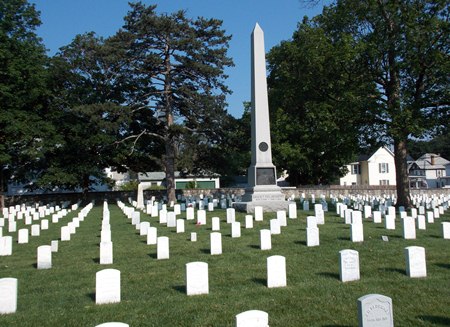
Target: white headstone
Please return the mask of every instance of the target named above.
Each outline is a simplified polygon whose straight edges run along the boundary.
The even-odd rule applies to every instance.
[[[17,302],[18,284],[18,280],[15,278],[0,278],[0,314],[6,314],[15,313],[17,309]]]
[[[410,217],[406,217],[404,218],[403,219],[403,238],[406,239],[415,239],[416,237],[415,221],[414,218]]]
[[[194,220],[195,218],[195,214],[194,209],[193,207],[190,207],[186,208],[186,220]]]
[[[235,209],[233,208],[228,208],[227,207],[226,212],[227,223],[230,224],[235,221]]]
[[[145,222],[141,222],[139,227],[140,231],[140,235],[143,236],[147,235],[148,229],[150,226],[150,222],[146,221]]]
[[[414,278],[426,277],[427,275],[426,263],[425,252],[425,248],[417,246],[411,246],[405,248],[406,266],[406,272],[409,277]]]
[[[369,294],[359,298],[357,302],[358,309],[358,313],[359,327],[394,327],[393,316],[392,299],[386,296],[378,294]]]
[[[293,203],[289,203],[288,208],[288,214],[290,219],[296,219],[297,217],[297,206],[295,202]]]
[[[152,245],[157,244],[157,228],[155,227],[149,227],[147,233],[147,245]]]
[[[212,232],[210,235],[210,254],[213,255],[221,255],[222,253],[222,237],[221,233],[217,232]]]
[[[277,212],[277,218],[279,222],[280,227],[286,227],[287,225],[286,211],[282,210],[278,211]]]
[[[220,218],[218,217],[212,217],[212,231],[220,231]]]
[[[379,211],[373,211],[373,222],[376,223],[382,223],[382,219],[381,212]]]
[[[13,240],[12,236],[4,236],[0,237],[0,256],[8,256],[12,255],[12,240]]]
[[[177,219],[176,222],[176,232],[179,233],[184,233],[185,231],[185,220],[183,219]]]
[[[389,230],[395,230],[395,216],[390,215],[386,215],[385,218],[385,228]]]
[[[157,238],[157,259],[169,259],[169,238],[165,236],[162,236]]]
[[[111,242],[100,242],[100,264],[113,264],[113,243]]]
[[[188,296],[194,295],[209,294],[209,289],[208,268],[208,264],[204,262],[191,262],[186,264],[186,291]]]
[[[450,239],[450,222],[442,222],[442,226],[443,238],[446,239]]]
[[[263,221],[263,207],[261,206],[256,206],[255,205],[254,210],[255,221]]]
[[[52,255],[51,246],[49,245],[42,245],[44,246],[39,246],[37,249],[37,269],[48,269],[52,268]]]
[[[307,234],[307,245],[308,247],[319,246],[319,229],[316,227],[308,227],[306,228]]]
[[[18,230],[18,243],[20,244],[24,244],[29,242],[29,230],[27,228],[23,228]]]
[[[120,271],[115,269],[104,269],[96,273],[96,304],[117,303],[121,301],[121,288]]]
[[[267,287],[270,288],[283,287],[287,286],[286,275],[286,260],[284,256],[276,255],[267,258]]]
[[[195,232],[191,232],[190,237],[191,242],[196,242],[197,240],[197,233]]]
[[[370,205],[365,205],[364,208],[364,218],[370,218],[372,215],[372,209]]]
[[[40,225],[41,230],[48,230],[49,226],[49,221],[47,219],[43,219],[42,221],[41,219],[41,227]]]
[[[159,213],[159,223],[162,224],[167,224],[167,214],[168,214],[167,210],[160,210]]]
[[[264,229],[260,230],[260,246],[261,250],[270,250],[271,248],[271,231],[268,229]]]
[[[31,236],[40,236],[40,225],[35,224],[31,226]]]
[[[251,215],[246,215],[245,218],[245,227],[246,229],[250,229],[253,228],[253,216]]]
[[[359,255],[357,251],[349,249],[339,251],[340,259],[340,281],[345,282],[359,280],[360,278]]]
[[[427,216],[427,222],[430,223],[434,223],[434,215],[432,211],[428,211],[426,212]]]
[[[71,235],[70,231],[70,227],[68,226],[65,226],[61,227],[61,241],[70,241]]]
[[[280,225],[278,219],[271,219],[270,222],[270,228],[271,234],[276,235],[281,234],[281,230]]]
[[[362,222],[351,223],[351,241],[354,242],[362,242],[364,241],[364,237],[363,226]]]
[[[315,216],[307,216],[306,219],[307,224],[307,228],[310,227],[317,227],[317,220]]]
[[[426,230],[426,223],[425,216],[423,215],[417,215],[416,219],[417,221],[417,228],[420,230]]]
[[[268,320],[269,320],[268,315],[266,312],[258,310],[249,310],[236,315],[236,327],[269,327]]]
[[[54,252],[58,252],[58,244],[59,244],[58,240],[52,240],[51,243],[51,251]]]
[[[236,221],[231,224],[231,234],[232,238],[237,238],[241,237],[241,226],[240,222],[236,222]]]
[[[108,228],[102,228],[101,233],[101,242],[111,242],[111,230]]]
[[[96,327],[129,327],[129,325],[125,323],[117,322],[106,322],[108,323],[103,323],[99,325],[94,326]]]
[[[175,227],[177,226],[176,217],[175,213],[173,212],[167,212],[167,227]]]
[[[197,224],[202,225],[206,225],[206,211],[204,210],[198,210],[197,213]]]

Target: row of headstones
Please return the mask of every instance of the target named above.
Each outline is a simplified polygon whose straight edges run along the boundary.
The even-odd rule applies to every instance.
[[[102,223],[101,227],[100,250],[100,264],[113,264],[113,244],[111,234],[110,216],[110,212],[108,207],[108,203],[105,201],[103,205]]]
[[[362,211],[365,206],[368,206],[379,211],[384,215],[388,207],[392,206],[396,203],[395,197],[390,196],[386,197],[372,196],[357,194],[358,195],[344,196],[333,198],[331,200],[333,204],[337,204],[340,199],[344,205],[351,206],[355,209]],[[430,196],[426,195],[412,195],[412,203],[415,208],[421,211],[432,210],[437,207],[442,206],[447,210],[450,205],[450,196],[441,194],[440,196],[434,194]],[[401,206],[398,208],[399,212],[405,211],[404,207]]]
[[[140,229],[140,235],[147,235],[147,244],[157,244],[157,259],[169,259],[169,241],[168,237],[157,237],[157,227],[151,227],[149,222],[140,222],[140,216],[138,212],[132,211],[119,201],[118,205],[127,216],[132,219],[132,225],[136,225],[136,229]],[[281,234],[281,226],[287,226],[286,211],[278,211],[276,214],[278,218],[270,220],[270,230],[264,229],[260,231],[260,246],[262,250],[271,250],[271,235]],[[212,217],[212,232],[210,235],[210,251],[211,255],[218,255],[222,254],[222,234],[214,231],[220,231],[220,217]],[[235,221],[235,208],[226,209],[227,223],[231,224],[231,238],[237,238],[241,236],[241,223]],[[171,219],[165,220],[160,218],[160,223],[166,223],[168,227],[176,227],[178,233],[184,233],[184,219]],[[197,224],[206,225],[206,212],[203,210],[197,210]],[[255,221],[263,221],[264,214],[263,207],[255,207]],[[253,215],[245,215],[245,228],[253,228]],[[290,218],[295,220],[296,216],[296,203],[290,204]],[[187,208],[187,220],[194,220],[194,208]],[[195,242],[197,239],[197,233],[191,233],[191,241]],[[190,213],[190,209],[192,209],[192,216]]]
[[[386,296],[378,294],[369,294],[357,299],[357,306],[359,327],[378,326],[393,326],[393,314],[392,299]],[[96,304],[120,302],[120,271],[112,269],[106,269],[96,273]],[[0,314],[8,314],[15,313],[17,309],[18,282],[16,278],[2,278],[0,281]],[[268,313],[258,310],[249,310],[235,315],[236,327],[269,327],[269,322]],[[198,290],[202,291],[207,287],[208,281],[202,281],[196,273],[200,269],[204,272],[206,264],[206,273],[207,271],[207,263],[196,262],[186,264],[187,292],[195,292],[187,295],[196,295]],[[130,325],[119,322],[109,322],[95,326],[98,327],[127,327]],[[107,288],[108,296],[100,295],[102,286]]]
[[[269,327],[268,322],[269,320],[268,313],[258,310],[249,310],[239,314],[235,316],[236,327]],[[118,322],[110,322],[104,323],[94,327],[129,327],[129,325],[124,323]]]
[[[403,236],[404,239],[416,239],[416,223],[419,230],[426,230],[426,223],[434,223],[434,218],[440,219],[440,214],[444,214],[445,210],[442,206],[434,210],[438,212],[427,212],[427,217],[420,214],[417,215],[417,212],[413,207],[412,212],[412,216],[407,216],[405,212],[399,212],[401,213],[400,217],[402,222]],[[342,204],[337,206],[337,211],[340,216],[345,219],[345,223],[351,225],[351,240],[354,242],[362,242],[363,240],[362,212],[358,210],[348,209]],[[395,207],[389,207],[389,212],[385,217],[385,228],[388,230],[396,230],[396,224]],[[371,212],[369,210],[365,210],[364,215],[366,219],[372,215],[374,223],[382,223],[381,213],[377,211]],[[449,233],[449,222],[442,222],[442,230],[443,238],[447,239],[450,238]]]
[[[58,252],[58,240],[52,240],[50,245],[42,245],[37,248],[37,269],[52,269],[52,253]],[[88,214],[93,207],[93,203],[91,203],[86,206],[79,211],[78,216],[73,218],[72,222],[69,222],[67,226],[61,227],[61,241],[70,241],[70,235],[76,233],[76,229]]]
[[[0,236],[0,256],[5,256],[12,255],[13,243],[13,236]],[[31,225],[31,237],[40,236],[42,230],[46,230],[49,228],[48,219],[42,219],[39,224],[35,224]],[[29,243],[29,239],[30,231],[28,228],[20,228],[17,232],[17,244],[25,244]],[[52,217],[52,223],[58,223],[60,219],[67,215],[71,211],[69,210],[63,209],[56,212]],[[14,221],[14,228],[13,232],[15,232],[16,225]]]
[[[52,207],[45,209],[45,211],[40,210],[40,213],[36,212],[31,217],[28,211],[30,207],[26,207],[25,211],[20,211],[10,210],[6,207],[7,212],[12,211],[4,218],[0,218],[0,237],[4,236],[3,235],[3,227],[5,227],[7,221],[8,227],[8,232],[13,233],[17,232],[17,224],[19,221],[23,221],[24,225],[31,225],[31,236],[40,236],[40,230],[44,230],[48,229],[49,223],[48,219],[42,219],[46,217],[47,213],[52,214],[52,222],[57,222],[57,217],[63,217],[68,213],[67,209],[62,209],[58,206],[56,207]],[[28,229],[23,228],[18,231],[18,238],[20,238],[19,243],[27,243],[29,233]],[[36,221],[40,221],[39,224],[32,224]],[[44,208],[43,206],[38,208]]]

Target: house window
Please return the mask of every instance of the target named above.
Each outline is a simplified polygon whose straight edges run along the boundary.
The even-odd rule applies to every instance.
[[[360,164],[352,164],[351,167],[351,174],[356,175],[354,174],[359,174],[357,175],[361,174],[360,168]]]
[[[381,180],[379,181],[380,185],[389,185],[389,180]]]
[[[379,173],[389,173],[389,167],[388,163],[379,163]]]

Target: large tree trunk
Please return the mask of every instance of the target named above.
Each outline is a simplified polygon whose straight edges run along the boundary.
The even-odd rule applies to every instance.
[[[167,195],[169,204],[171,201],[176,202],[175,185],[175,151],[172,138],[165,141],[166,155],[165,161],[166,181]]]
[[[397,198],[397,202],[396,206],[403,206],[407,208],[411,207],[411,203],[409,183],[407,165],[407,155],[406,140],[394,140],[394,156],[396,171],[396,182]]]

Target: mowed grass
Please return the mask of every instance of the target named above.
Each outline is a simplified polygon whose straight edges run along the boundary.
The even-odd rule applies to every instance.
[[[13,255],[0,257],[0,277],[13,277],[18,279],[18,306],[16,314],[0,315],[0,326],[91,326],[110,321],[124,322],[132,326],[234,326],[236,313],[256,309],[268,312],[270,326],[358,326],[356,299],[366,294],[377,293],[391,297],[393,302],[394,322],[396,326],[450,326],[450,240],[443,239],[441,222],[450,220],[448,212],[424,230],[417,230],[416,240],[404,240],[399,217],[396,222],[396,230],[384,230],[384,224],[375,224],[369,219],[364,221],[364,243],[350,242],[350,228],[332,211],[325,214],[325,225],[320,226],[320,247],[306,247],[306,216],[314,213],[298,210],[298,219],[288,219],[288,227],[282,227],[282,235],[272,235],[272,250],[260,251],[259,230],[269,228],[269,220],[276,217],[275,213],[264,213],[264,222],[255,222],[253,229],[242,229],[241,238],[231,238],[231,226],[226,223],[226,210],[207,211],[207,226],[196,226],[194,221],[186,221],[186,233],[177,235],[174,228],[168,228],[159,224],[157,219],[141,213],[141,221],[150,221],[151,225],[158,227],[158,236],[170,236],[170,260],[156,260],[156,245],[146,245],[146,236],[140,236],[135,228],[115,204],[110,203],[112,240],[114,249],[114,265],[99,265],[99,251],[102,205],[94,207],[68,242],[59,242],[59,251],[53,254],[53,267],[48,270],[36,270],[36,250],[39,245],[49,245],[52,240],[60,238],[60,227],[66,225],[79,212],[71,212],[57,224],[53,224],[38,237],[30,237],[30,244],[18,244],[14,233]],[[121,302],[116,304],[95,305],[95,277],[96,271],[112,267],[121,271]],[[209,295],[187,296],[185,289],[185,263],[204,260],[209,266]],[[413,279],[406,276],[404,248],[413,245],[426,247],[427,277]],[[352,249],[359,251],[361,277],[359,281],[343,283],[339,280],[339,250]],[[287,276],[287,288],[267,289],[266,258],[272,255],[286,256]],[[223,255],[214,256],[209,255],[210,246],[211,219],[214,215],[220,217],[223,248]],[[198,232],[198,242],[190,242],[190,232]],[[244,213],[236,213],[237,220],[244,226]],[[381,241],[381,235],[389,236],[389,242]],[[24,223],[20,220],[16,229],[22,228]]]

